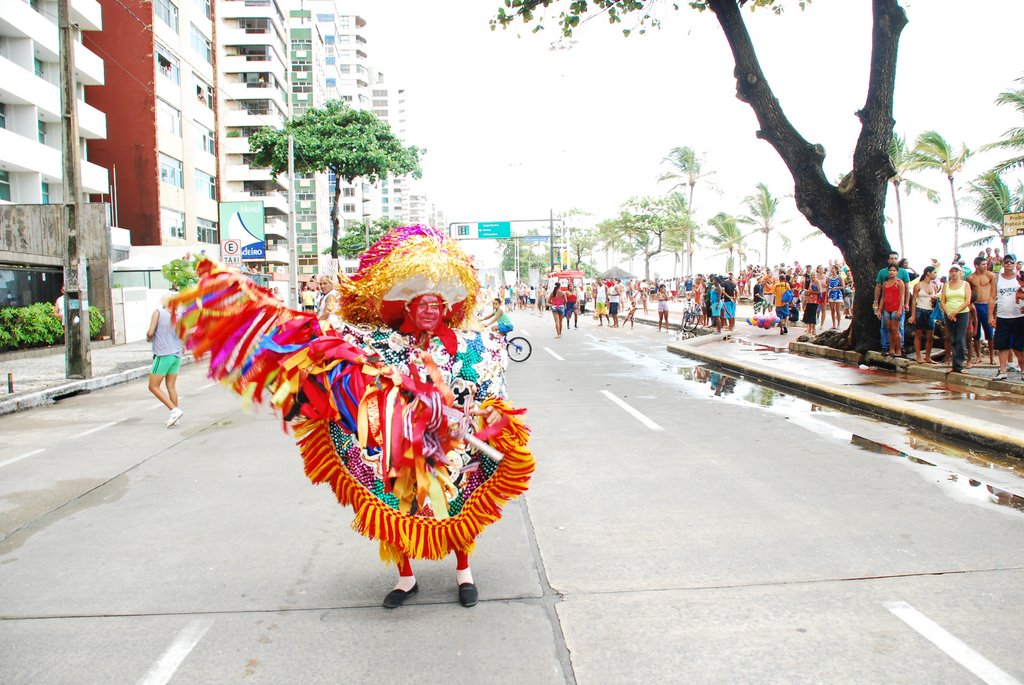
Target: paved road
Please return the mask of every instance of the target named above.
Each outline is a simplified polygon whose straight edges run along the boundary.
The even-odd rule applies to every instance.
[[[289,438],[266,412],[242,412],[235,398],[190,366],[181,378],[186,416],[171,430],[139,381],[0,419],[0,680],[6,683],[306,683],[404,681],[435,683],[827,682],[876,683],[1024,681],[1024,657],[1018,645],[1024,586],[1024,488],[1017,472],[870,419],[831,411],[702,369],[664,350],[669,337],[644,326],[622,332],[586,322],[556,341],[549,319],[516,312],[513,317],[534,342],[533,358],[509,369],[512,400],[528,407],[539,468],[531,491],[481,538],[473,563],[482,603],[469,611],[455,604],[452,562],[419,563],[420,594],[394,613],[378,607],[393,578],[376,558],[376,547],[348,529],[350,514],[337,506],[327,488],[309,486]]]

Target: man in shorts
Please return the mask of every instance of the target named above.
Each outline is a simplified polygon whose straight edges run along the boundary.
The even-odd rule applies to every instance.
[[[606,282],[598,280],[596,284],[595,303],[595,310],[599,320],[599,325],[604,326],[603,321],[606,316],[609,318],[609,326],[611,322],[610,316],[608,316],[608,288]]]
[[[1019,278],[1015,255],[1008,253],[1004,256],[1002,267],[996,281],[996,297],[994,306],[989,313],[989,321],[996,326],[993,343],[999,355],[999,370],[994,380],[1006,380],[1011,349],[1015,356],[1020,370],[1024,372],[1024,308],[1018,294],[1024,285]]]
[[[175,425],[184,414],[178,406],[178,395],[176,389],[176,380],[180,366],[182,346],[171,323],[171,318],[166,302],[159,309],[154,311],[146,337],[147,341],[152,343],[152,348],[154,361],[149,378],[148,390],[169,409],[170,413],[165,425],[169,428]],[[160,388],[163,383],[166,387],[166,393]]]
[[[972,340],[968,340],[969,359],[973,356],[979,363],[981,350],[980,341],[983,332],[988,347],[989,363],[994,365],[993,335],[994,329],[990,322],[989,310],[996,297],[996,275],[990,271],[987,258],[982,255],[974,259],[975,270],[966,280],[970,284],[973,303],[976,311],[978,323]]]

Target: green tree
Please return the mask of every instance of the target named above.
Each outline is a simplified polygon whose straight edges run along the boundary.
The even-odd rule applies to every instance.
[[[610,267],[612,262],[612,255],[626,251],[626,241],[622,227],[618,219],[610,219],[598,223],[596,227],[597,235],[597,241],[595,246],[603,250],[605,254],[605,261],[606,267]]]
[[[313,108],[286,122],[283,130],[265,127],[255,132],[249,139],[254,165],[270,168],[275,175],[288,170],[288,136],[294,136],[294,165],[297,173],[334,172],[337,178],[331,215],[332,228],[331,255],[335,259],[339,256],[340,209],[343,181],[352,184],[358,177],[371,184],[386,176],[410,174],[418,178],[421,174],[419,158],[424,151],[414,146],[405,147],[388,125],[368,110],[356,110],[339,101],[328,101],[323,108]]]
[[[669,194],[666,199],[666,206],[667,212],[666,219],[672,226],[673,230],[665,235],[665,248],[673,252],[676,263],[681,264],[687,274],[692,274],[692,257],[699,238],[699,234],[697,225],[693,218],[685,195],[677,191]]]
[[[747,236],[739,229],[737,217],[720,212],[707,221],[709,228],[705,235],[711,246],[720,250],[717,255],[723,254],[727,256],[725,269],[726,273],[737,269],[734,257],[738,256],[741,262],[745,261]]]
[[[900,193],[901,186],[907,196],[912,192],[920,192],[926,195],[927,199],[933,203],[939,203],[939,196],[936,191],[915,182],[907,177],[907,172],[911,170],[911,165],[914,158],[912,151],[907,148],[905,139],[894,132],[891,141],[889,149],[889,156],[893,166],[894,174],[890,179],[896,201],[898,234],[901,256],[906,256],[904,243],[903,220]]]
[[[161,267],[161,274],[171,285],[174,290],[180,291],[198,283],[198,277],[195,268],[195,260],[175,259]]]
[[[544,250],[540,253],[533,249],[534,244],[508,239],[510,240],[498,240],[502,255],[501,270],[506,271],[516,271],[516,242],[520,243],[517,280],[525,281],[530,269],[537,269],[542,275],[550,272],[549,251],[548,244],[544,242]],[[536,235],[537,231],[533,231],[530,235]]]
[[[962,143],[959,150],[954,150],[950,144],[937,132],[933,130],[920,134],[915,143],[907,169],[912,171],[921,170],[932,170],[941,172],[946,176],[949,183],[954,214],[953,255],[959,250],[959,228],[960,222],[958,205],[955,186],[955,177],[963,168],[966,161],[971,157],[972,153]]]
[[[670,202],[669,198],[635,197],[622,204],[619,220],[622,231],[628,242],[633,248],[632,254],[640,253],[644,261],[644,278],[650,280],[650,261],[663,251],[667,234],[668,236],[679,230],[670,209]]]
[[[1013,151],[1019,153],[1024,151],[1024,126],[1012,128],[1005,132],[1000,140],[983,146],[983,150],[997,149]],[[1015,108],[1018,114],[1024,117],[1024,87],[1014,90],[1003,91],[995,100],[996,104],[1005,105],[1010,105]],[[1013,167],[1024,166],[1024,154],[1018,154],[999,163],[991,170],[998,173]],[[1024,78],[1019,78],[1016,82],[1024,84]]]
[[[584,255],[589,254],[593,260],[593,251],[597,243],[598,237],[597,231],[594,227],[571,229],[569,242],[570,250],[570,264],[581,271],[586,264],[584,261]]]
[[[707,179],[715,173],[704,171],[704,159],[688,146],[674,147],[662,161],[670,165],[673,170],[663,174],[659,177],[659,182],[670,181],[676,181],[670,190],[674,190],[684,186],[689,187],[685,205],[692,213],[694,192],[696,185],[702,180],[711,185]],[[686,271],[692,274],[693,266],[693,245],[690,241],[688,245]],[[694,231],[691,235],[696,235]]]
[[[999,174],[989,171],[968,184],[967,195],[962,199],[973,209],[977,219],[961,218],[961,223],[971,231],[982,234],[981,238],[965,243],[960,247],[976,247],[984,245],[994,239],[1001,241],[1004,254],[1009,251],[1009,237],[1004,234],[1004,214],[1024,211],[1024,183],[1019,183],[1014,193],[1010,190]]]
[[[892,167],[887,153],[893,127],[893,102],[899,40],[908,18],[899,0],[872,0],[871,43],[865,103],[855,114],[862,126],[852,155],[851,172],[838,187],[829,182],[823,170],[825,147],[808,141],[789,120],[763,72],[741,8],[768,8],[780,14],[786,6],[806,6],[806,0],[689,0],[689,8],[712,11],[731,50],[738,99],[750,106],[760,126],[755,136],[773,146],[793,176],[795,205],[811,225],[819,228],[839,248],[858,283],[871,283],[880,264],[884,264],[890,248],[883,220],[885,198]],[[543,10],[556,4],[564,8],[556,20],[563,35],[570,36],[590,12],[604,13],[609,23],[618,24],[627,13],[639,17],[640,33],[660,22],[660,13],[653,12],[658,0],[573,0],[567,4],[560,0],[506,0],[492,20],[491,27],[507,26],[519,20],[543,26]],[[873,291],[869,288],[858,288],[854,303],[854,319],[843,344],[862,350],[880,347],[879,325],[873,313]],[[794,59],[804,60],[807,56],[796,50]],[[678,9],[684,3],[672,3]]]
[[[344,234],[338,238],[337,243],[338,254],[349,259],[356,257],[368,248],[367,239],[371,245],[382,237],[390,230],[400,225],[400,222],[386,218],[380,218],[370,222],[361,222],[351,223],[344,227]],[[323,253],[329,253],[331,248],[326,248]]]
[[[741,223],[756,226],[755,230],[764,234],[764,251],[761,256],[765,266],[769,266],[768,255],[769,238],[773,231],[781,239],[784,249],[788,250],[791,244],[790,239],[776,230],[776,223],[784,223],[784,221],[776,221],[779,203],[779,199],[773,196],[765,183],[758,183],[754,193],[745,197],[742,202],[748,213],[736,219]]]

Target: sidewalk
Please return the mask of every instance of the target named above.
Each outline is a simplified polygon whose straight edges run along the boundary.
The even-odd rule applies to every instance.
[[[85,380],[68,380],[65,375],[64,347],[0,354],[0,416],[49,403],[66,396],[107,387],[148,376],[152,361],[151,343],[141,341],[118,346],[94,342],[91,351],[93,377]],[[9,373],[13,382],[14,392],[10,394],[7,383]],[[182,358],[182,364],[189,364],[193,361],[189,354]]]

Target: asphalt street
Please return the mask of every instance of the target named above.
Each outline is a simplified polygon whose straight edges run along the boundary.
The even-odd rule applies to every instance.
[[[1024,653],[1019,649],[1024,592],[1024,486],[1019,463],[965,452],[896,426],[822,407],[705,369],[664,349],[673,336],[645,326],[616,331],[587,320],[555,340],[551,319],[517,311],[511,317],[533,343],[533,357],[508,369],[511,400],[527,409],[538,468],[530,491],[481,537],[472,563],[482,602],[470,610],[457,605],[453,561],[417,563],[420,593],[395,612],[379,608],[396,575],[378,560],[376,546],[350,530],[351,516],[324,486],[310,486],[291,438],[267,409],[244,410],[236,396],[207,380],[202,363],[185,369],[179,382],[185,416],[175,429],[163,426],[165,412],[139,381],[59,401],[54,405],[0,417],[0,683],[446,683],[1016,683],[1024,681]]]

